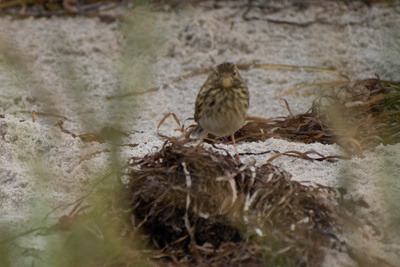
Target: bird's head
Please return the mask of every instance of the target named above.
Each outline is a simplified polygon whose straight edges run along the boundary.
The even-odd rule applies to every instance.
[[[243,82],[242,81],[242,79],[238,71],[238,67],[235,64],[227,62],[228,63],[223,63],[214,68],[213,72],[210,76],[212,79],[212,83],[223,88],[227,89],[232,88],[235,84]]]

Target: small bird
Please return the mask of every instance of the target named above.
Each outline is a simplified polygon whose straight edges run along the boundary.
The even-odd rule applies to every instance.
[[[232,139],[236,154],[236,159],[239,160],[239,156],[234,137],[234,133],[243,126],[249,105],[249,91],[238,71],[238,67],[232,63],[226,62],[215,67],[201,88],[198,94],[195,105],[195,112],[194,116],[195,120],[198,124],[193,131],[192,135],[200,135],[203,131],[204,133],[196,149],[198,148],[208,133],[221,137],[230,135]]]

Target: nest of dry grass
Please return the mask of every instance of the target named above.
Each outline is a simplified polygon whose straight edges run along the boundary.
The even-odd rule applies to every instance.
[[[291,180],[290,174],[275,166],[268,164],[256,167],[254,163],[248,164],[237,163],[226,151],[218,153],[202,149],[195,151],[184,143],[169,139],[157,153],[138,159],[132,158],[129,164],[130,185],[128,190],[132,208],[136,218],[132,224],[136,232],[140,228],[147,237],[149,245],[156,248],[152,257],[179,264],[198,265],[238,266],[249,264],[275,266],[311,266],[318,265],[323,261],[325,248],[339,244],[334,234],[337,230],[335,210],[335,192],[332,188],[319,185],[306,185]]]

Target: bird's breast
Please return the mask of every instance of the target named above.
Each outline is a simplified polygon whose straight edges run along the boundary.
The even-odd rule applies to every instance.
[[[224,136],[229,135],[241,128],[245,120],[248,106],[248,100],[242,98],[239,93],[232,90],[220,90],[217,92],[204,99],[203,109],[203,113],[198,122],[204,129],[213,134],[219,136]]]

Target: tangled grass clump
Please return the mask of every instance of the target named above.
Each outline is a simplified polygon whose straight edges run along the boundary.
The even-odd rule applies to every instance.
[[[235,135],[235,140],[251,141],[263,141],[271,137],[306,143],[319,142],[325,144],[337,143],[350,154],[360,155],[366,149],[372,149],[380,144],[394,144],[400,142],[400,82],[385,81],[376,78],[349,83],[335,87],[333,91],[316,99],[308,112],[294,115],[291,113],[288,103],[286,103],[290,115],[286,117],[281,117],[269,119],[250,117],[247,122]]]
[[[337,226],[335,211],[336,199],[334,189],[320,185],[306,185],[291,180],[290,173],[270,164],[257,166],[253,163],[245,164],[239,163],[226,152],[220,153],[202,149],[195,151],[182,142],[171,139],[166,141],[161,150],[156,153],[139,159],[132,158],[129,164],[130,183],[128,192],[135,218],[133,226],[136,232],[139,228],[147,237],[148,245],[155,248],[154,257],[182,264],[195,265],[210,264],[236,266],[248,264],[275,266],[287,266],[318,265],[324,260],[324,248],[339,244],[335,236]]]
[[[375,77],[375,79],[368,79],[345,85],[335,90],[334,95],[323,97],[321,101],[315,102],[313,108],[320,116],[321,120],[335,133],[338,144],[349,151],[354,154],[360,154],[363,150],[373,148],[380,144],[394,144],[400,142],[400,82],[385,81]]]

